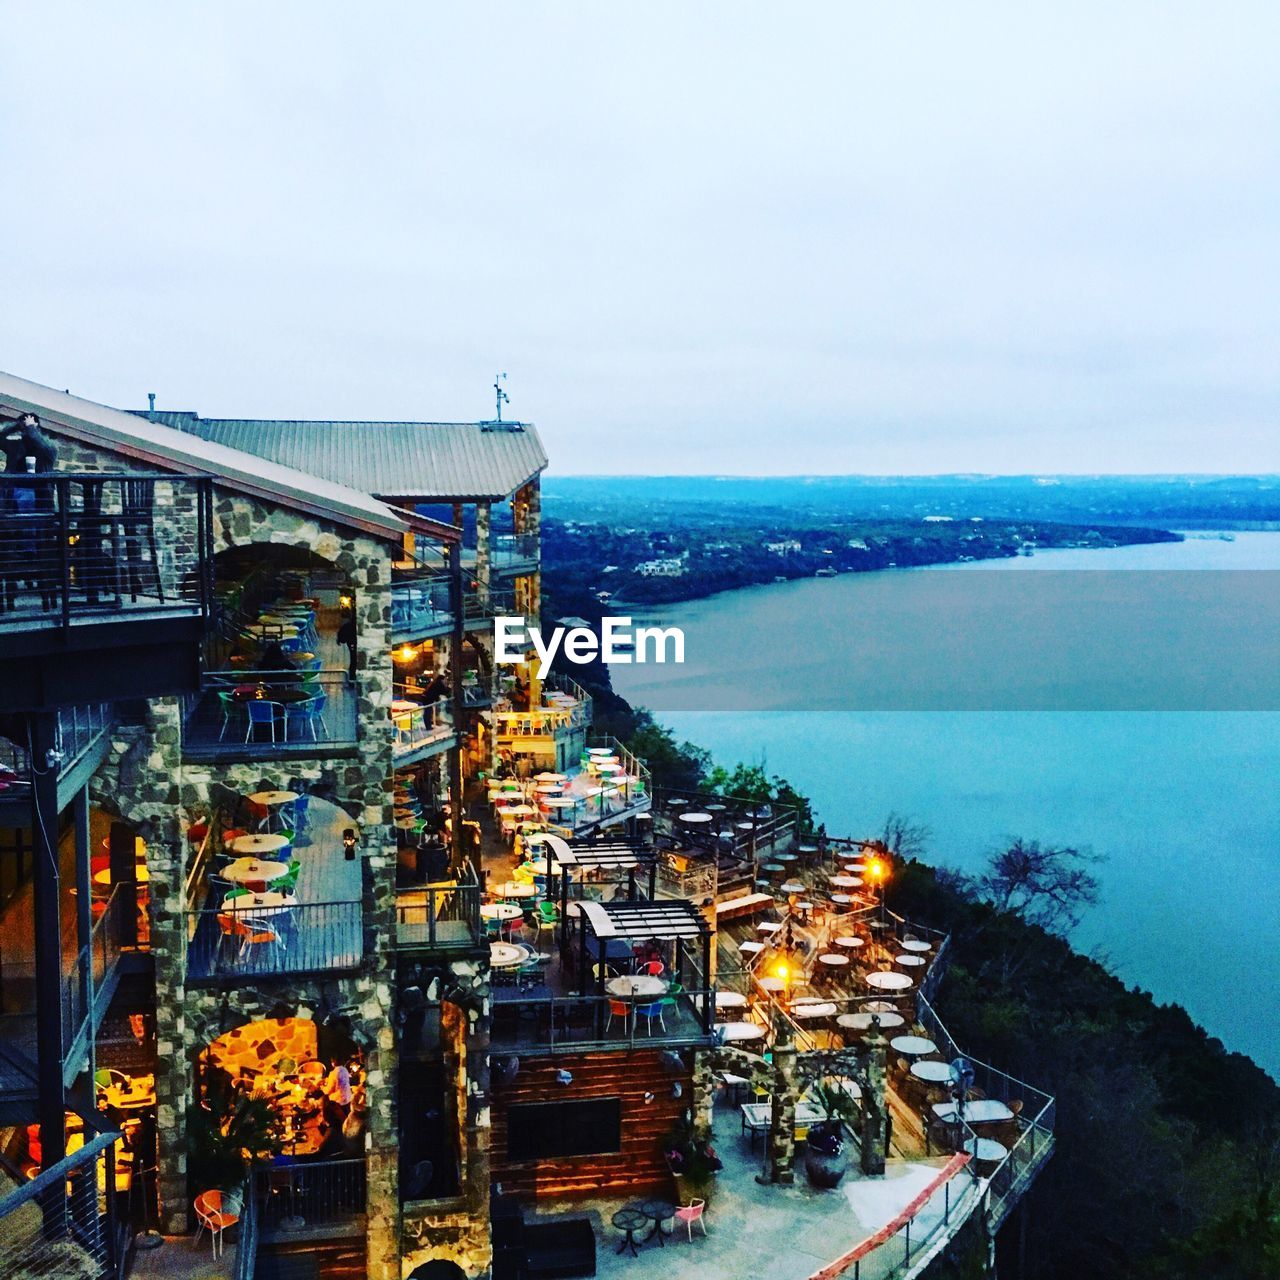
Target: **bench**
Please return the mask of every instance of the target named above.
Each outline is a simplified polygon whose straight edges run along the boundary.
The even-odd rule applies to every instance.
[[[728,920],[750,915],[768,906],[774,905],[774,898],[772,894],[760,892],[727,899],[716,904],[716,914],[717,922]]]
[[[596,1275],[596,1243],[591,1220],[584,1215],[543,1221],[525,1221],[523,1232],[529,1280],[569,1280],[576,1277],[587,1277]]]

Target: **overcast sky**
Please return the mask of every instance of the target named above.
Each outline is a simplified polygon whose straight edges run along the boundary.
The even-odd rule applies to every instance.
[[[4,3],[1,368],[112,404],[196,409],[207,416],[479,418],[491,415],[494,372],[508,371],[512,413],[537,422],[558,473],[1280,470],[1280,178],[1280,4],[1258,3],[860,4],[236,4],[59,4]]]

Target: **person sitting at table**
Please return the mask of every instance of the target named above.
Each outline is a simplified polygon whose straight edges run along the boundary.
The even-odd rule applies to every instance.
[[[325,1082],[325,1093],[335,1103],[345,1108],[350,1106],[352,1098],[352,1089],[350,1073],[347,1067],[343,1063],[339,1063],[334,1066]]]
[[[263,649],[260,660],[262,670],[271,673],[269,683],[275,684],[296,683],[301,680],[301,674],[292,667],[287,656],[278,641],[273,641]]]

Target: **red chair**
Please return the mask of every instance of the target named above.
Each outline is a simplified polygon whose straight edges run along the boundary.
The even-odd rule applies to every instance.
[[[651,960],[646,963],[644,967],[644,971],[648,976],[659,977],[664,973],[665,969],[664,963],[660,960]]]
[[[631,1007],[629,1003],[623,1000],[609,999],[608,1017],[605,1030],[608,1031],[615,1015],[621,1018],[625,1028],[631,1015]]]

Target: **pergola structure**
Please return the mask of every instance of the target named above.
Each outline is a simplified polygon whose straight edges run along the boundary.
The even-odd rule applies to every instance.
[[[596,980],[598,995],[605,996],[608,944],[614,941],[629,945],[651,942],[671,942],[673,949],[672,975],[678,980],[682,980],[687,946],[699,947],[703,975],[709,974],[712,931],[700,911],[688,900],[664,899],[659,901],[617,901],[608,903],[583,901],[578,904],[582,931],[582,945],[579,952],[579,989],[585,992],[593,954],[597,959]],[[710,1035],[713,1029],[714,995],[707,993],[698,1010],[704,1033]]]

